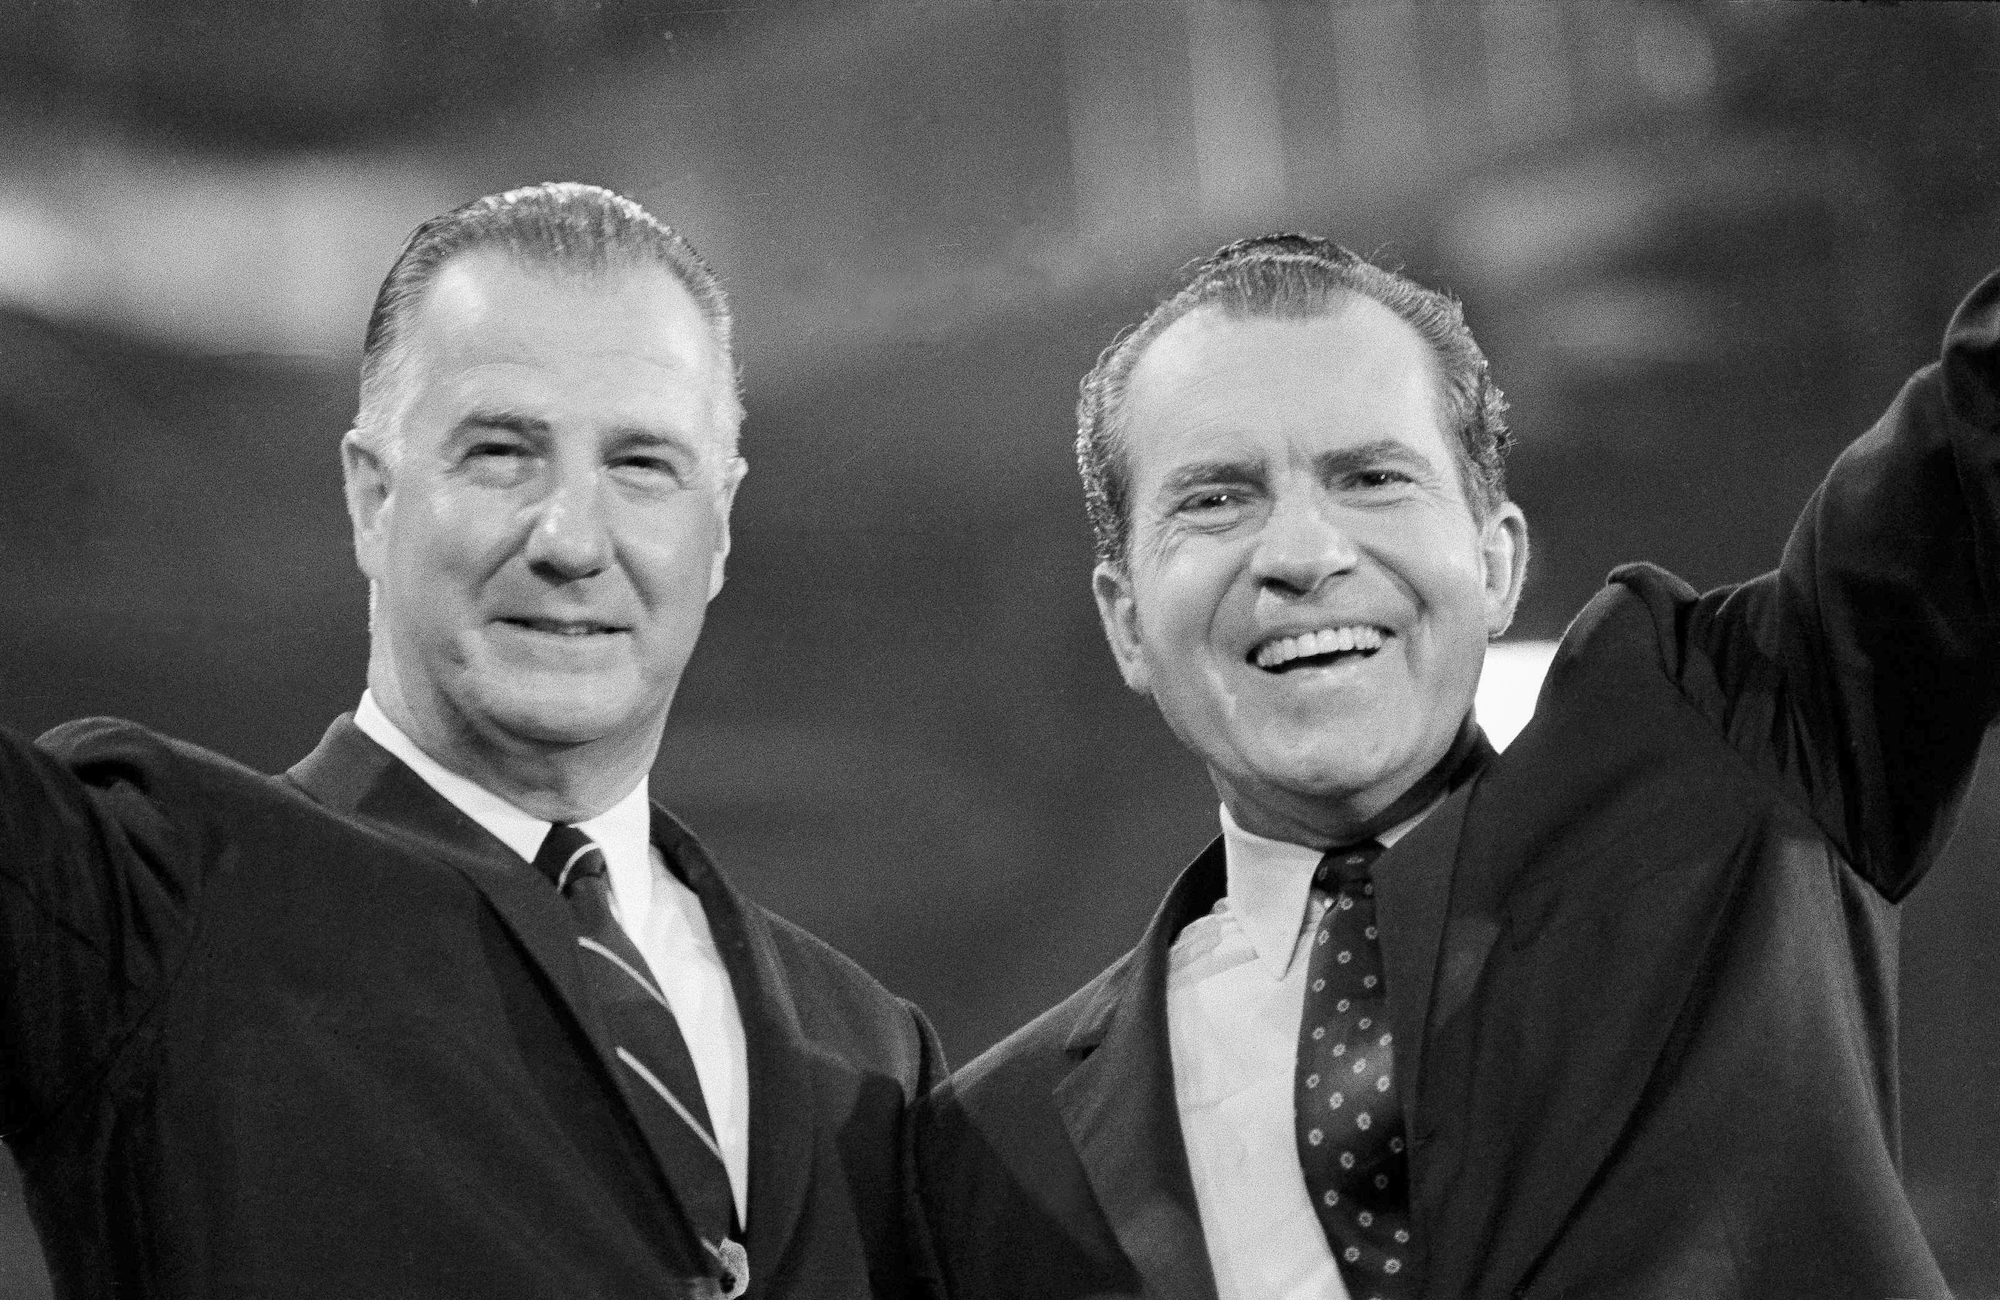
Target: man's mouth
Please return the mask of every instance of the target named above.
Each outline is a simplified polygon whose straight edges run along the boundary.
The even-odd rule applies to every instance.
[[[519,617],[504,617],[498,621],[507,625],[524,630],[567,637],[579,637],[619,633],[629,630],[626,626],[586,619],[562,619]]]
[[[1255,646],[1248,656],[1250,664],[1270,672],[1283,672],[1298,668],[1331,665],[1344,660],[1366,658],[1381,648],[1390,634],[1380,627],[1369,625],[1345,625],[1293,635],[1274,637]]]

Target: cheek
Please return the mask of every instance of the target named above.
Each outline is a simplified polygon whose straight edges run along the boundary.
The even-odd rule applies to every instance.
[[[1397,549],[1395,567],[1429,613],[1431,621],[1447,628],[1469,623],[1485,624],[1485,568],[1474,537],[1459,535],[1442,538],[1434,533],[1407,538]]]
[[[1180,645],[1205,637],[1223,612],[1231,593],[1232,579],[1240,567],[1232,553],[1209,539],[1181,537],[1163,541],[1148,558],[1138,589],[1142,614],[1167,640]]]
[[[1485,570],[1476,553],[1466,552],[1444,570],[1442,580],[1448,586],[1455,611],[1460,618],[1483,623],[1485,607]]]
[[[641,521],[644,526],[628,529],[624,548],[629,572],[643,597],[664,612],[699,614],[706,601],[713,559],[721,545],[722,527],[712,512],[687,512],[666,518]]]
[[[465,493],[436,488],[408,498],[405,508],[397,512],[389,541],[391,562],[404,569],[443,572],[476,567],[481,558],[503,546],[509,530],[509,513],[502,504],[469,499]]]

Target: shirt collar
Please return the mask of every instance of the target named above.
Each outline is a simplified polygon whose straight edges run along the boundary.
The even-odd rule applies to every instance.
[[[1322,849],[1267,838],[1240,828],[1225,804],[1218,809],[1225,852],[1228,910],[1255,950],[1260,966],[1273,981],[1281,981],[1290,969],[1307,916],[1312,878],[1326,851]],[[1435,802],[1412,817],[1374,837],[1386,847],[1395,843],[1436,806]]]
[[[533,861],[552,823],[526,812],[469,779],[444,767],[423,750],[381,710],[369,690],[364,692],[355,714],[356,727],[413,770],[427,785],[528,862]],[[602,847],[621,918],[644,918],[651,904],[650,808],[646,781],[642,781],[610,810],[576,825]]]

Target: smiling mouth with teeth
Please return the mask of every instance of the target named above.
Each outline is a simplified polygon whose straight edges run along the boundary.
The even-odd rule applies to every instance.
[[[500,620],[519,629],[569,637],[615,633],[625,631],[622,627],[589,621],[523,618],[507,618]]]
[[[1381,648],[1385,640],[1384,630],[1365,624],[1323,629],[1294,636],[1277,637],[1260,644],[1250,653],[1249,660],[1255,667],[1274,672],[1282,672],[1293,668],[1330,665],[1350,656],[1365,658]]]

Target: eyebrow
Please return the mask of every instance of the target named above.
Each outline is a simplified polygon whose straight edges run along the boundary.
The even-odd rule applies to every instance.
[[[455,427],[455,432],[490,430],[509,432],[526,437],[547,437],[554,427],[545,419],[510,410],[495,410],[475,410],[462,417]],[[631,424],[619,424],[607,431],[606,443],[616,446],[669,447],[685,451],[694,449],[694,439],[678,431]]]
[[[683,449],[690,449],[694,441],[677,430],[664,430],[654,427],[634,425],[617,425],[608,431],[607,442],[623,446],[637,445],[650,447],[667,446]]]
[[[507,410],[475,410],[462,417],[455,427],[455,431],[490,429],[516,433],[526,436],[545,435],[551,427],[546,420]]]
[[[1265,476],[1261,462],[1249,460],[1210,460],[1194,462],[1177,468],[1167,475],[1160,488],[1161,495],[1175,495],[1187,490],[1219,483],[1261,483]]]
[[[1381,438],[1354,446],[1326,452],[1315,458],[1315,465],[1322,478],[1332,478],[1388,463],[1392,463],[1421,469],[1434,475],[1438,470],[1427,455],[1396,438]]]
[[[1313,462],[1321,479],[1330,479],[1385,464],[1397,464],[1415,468],[1434,475],[1438,471],[1429,458],[1399,439],[1382,438],[1322,453]],[[1193,462],[1175,469],[1163,480],[1160,491],[1163,496],[1170,496],[1194,489],[1219,484],[1261,484],[1268,475],[1262,460],[1216,459]]]

